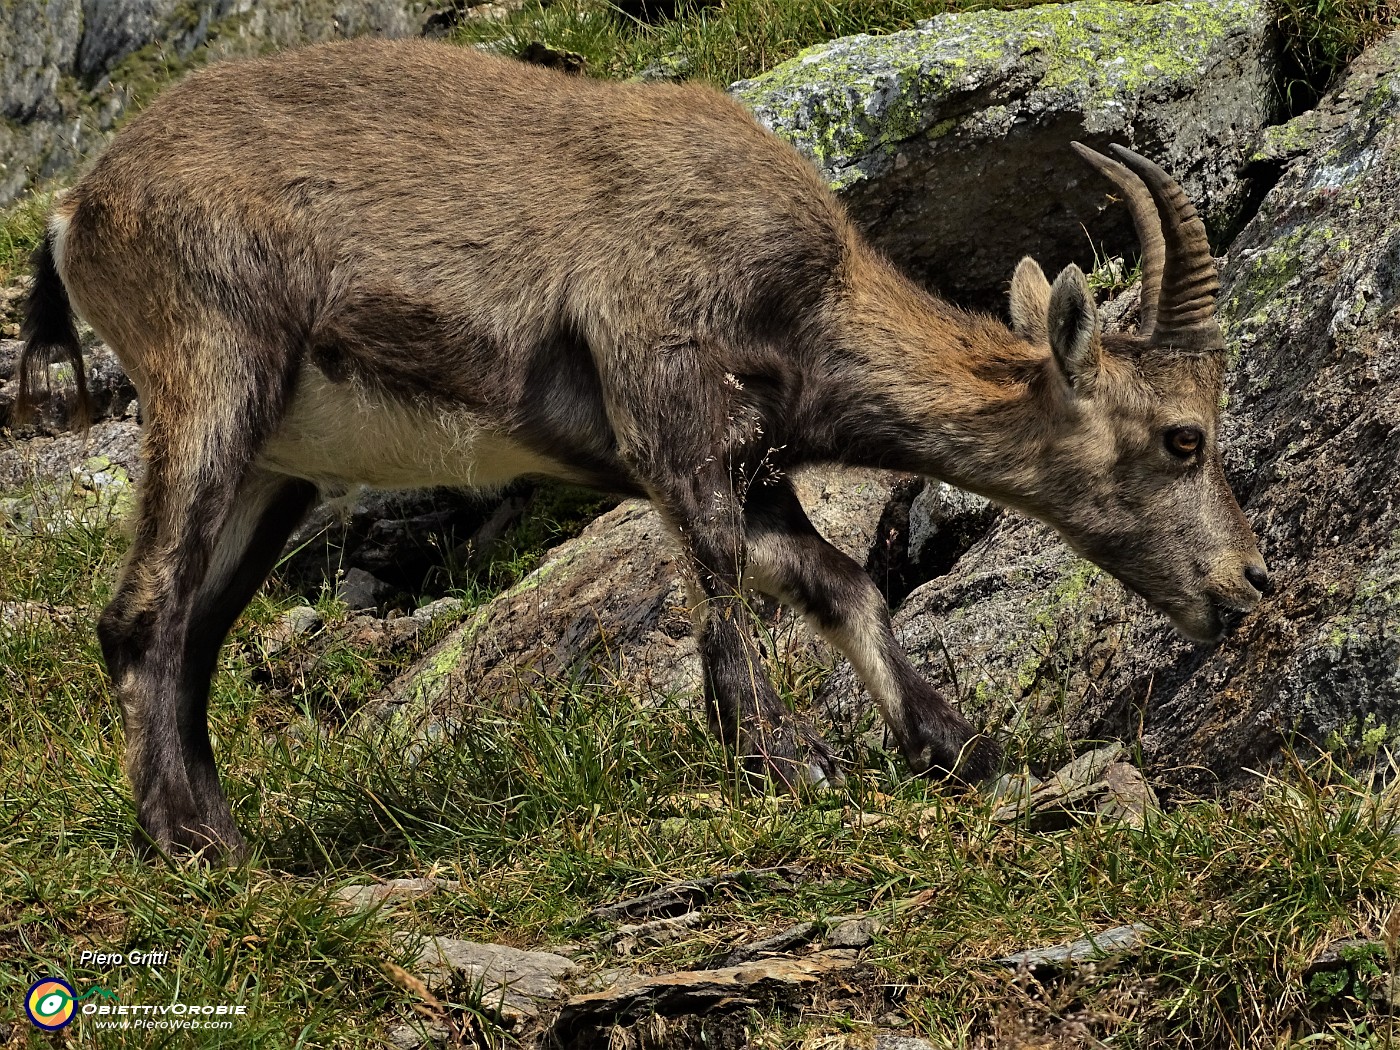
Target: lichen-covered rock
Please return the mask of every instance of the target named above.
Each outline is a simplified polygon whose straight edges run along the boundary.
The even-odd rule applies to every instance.
[[[599,518],[579,536],[555,548],[536,570],[469,619],[393,686],[378,713],[387,714],[408,703],[414,711],[440,709],[571,678],[609,681],[645,701],[699,692],[701,669],[689,611],[689,599],[674,544],[658,514],[647,503],[631,500]],[[794,483],[813,523],[835,544],[865,565],[877,540],[876,527],[898,477],[883,471],[834,470],[799,474]],[[756,607],[770,613],[759,645],[776,652],[778,663],[827,658],[826,652],[790,611],[775,611],[756,597]]]
[[[123,118],[150,99],[160,87],[208,61],[316,41],[369,34],[393,36],[417,35],[429,15],[448,1],[428,0],[0,0],[0,205],[10,201],[27,188],[74,167],[103,145]]]
[[[878,37],[859,35],[812,48],[768,73],[730,88],[765,123],[815,161],[878,244],[913,275],[960,301],[995,306],[1018,258],[1031,253],[1053,270],[1073,260],[1088,267],[1094,255],[1083,229],[1112,254],[1131,245],[1131,228],[1121,215],[1099,217],[1108,189],[1067,147],[1074,138],[1097,147],[1122,141],[1165,164],[1211,221],[1228,222],[1246,196],[1239,175],[1277,109],[1269,14],[1259,0],[1177,0],[1151,5],[1081,0],[1075,3],[941,16],[908,31]]]
[[[1251,769],[1267,768],[1289,739],[1306,752],[1308,741],[1364,757],[1400,738],[1400,349],[1400,35],[1392,35],[1361,58],[1328,106],[1345,110],[1287,170],[1232,246],[1223,270],[1220,309],[1232,359],[1224,434],[1227,476],[1256,532],[1278,590],[1219,647],[1193,646],[1110,578],[1072,555],[1048,529],[1008,513],[947,575],[914,592],[896,616],[897,630],[926,673],[995,728],[1057,726],[1073,737],[1139,739],[1146,766],[1155,776],[1198,788],[1248,785]],[[844,668],[828,682],[827,700],[846,711],[859,693],[854,677]]]
[[[74,523],[104,523],[127,513],[135,499],[134,483],[140,473],[138,425],[128,420],[95,425],[87,434],[66,434],[51,438],[41,437],[0,447],[0,494],[0,528],[28,531],[56,531]]]

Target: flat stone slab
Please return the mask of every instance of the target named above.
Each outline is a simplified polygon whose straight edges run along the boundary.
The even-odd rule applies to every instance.
[[[1085,816],[1098,816],[1140,828],[1159,807],[1155,794],[1140,771],[1125,761],[1126,749],[1120,742],[1114,742],[1078,757],[1044,781],[1027,780],[1022,784],[999,788],[999,796],[1006,799],[993,813],[993,819],[999,821],[1026,820],[1031,829],[1044,831],[1064,827]]]
[[[822,951],[806,957],[763,958],[737,966],[706,970],[685,971],[656,976],[638,975],[601,992],[575,996],[564,1004],[551,1030],[552,1037],[566,1044],[587,1032],[616,1024],[627,1024],[652,1015],[678,1016],[723,1007],[755,1006],[779,1000],[798,990],[810,988],[831,974],[857,966],[855,951]]]
[[[548,952],[523,950],[506,946],[442,937],[431,937],[426,939],[412,969],[435,994],[457,984],[480,989],[480,1003],[483,1008],[496,1014],[507,1024],[516,1026],[538,1018],[542,1008],[563,996],[564,990],[560,982],[574,972],[576,964],[562,956]]]

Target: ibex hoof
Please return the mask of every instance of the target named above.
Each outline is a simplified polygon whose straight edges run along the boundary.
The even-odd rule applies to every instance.
[[[813,790],[827,790],[844,785],[845,778],[837,755],[814,730],[807,726],[785,726],[765,734],[763,741],[754,741],[751,750],[742,760],[743,769],[755,786],[772,787],[795,794]]]
[[[248,857],[247,843],[230,822],[224,828],[216,828],[196,817],[175,818],[170,813],[142,813],[139,828],[134,837],[134,844],[138,851],[147,856],[162,855],[175,859],[194,858],[210,863],[236,863]]]
[[[1001,764],[1001,748],[990,736],[969,732],[956,742],[941,741],[927,744],[915,751],[905,750],[905,757],[914,773],[931,777],[949,779],[973,785],[987,781],[996,776]]]

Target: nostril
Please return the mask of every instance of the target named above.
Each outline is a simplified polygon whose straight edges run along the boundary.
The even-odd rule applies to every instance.
[[[1268,595],[1272,590],[1270,577],[1266,569],[1257,565],[1249,565],[1244,570],[1244,574],[1248,582],[1263,595]]]

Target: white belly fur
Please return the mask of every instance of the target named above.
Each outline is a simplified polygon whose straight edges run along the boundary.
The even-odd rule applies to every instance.
[[[487,426],[469,413],[409,402],[368,390],[352,382],[334,383],[310,365],[303,372],[288,415],[264,448],[259,461],[267,469],[316,482],[324,489],[348,488],[359,483],[377,488],[491,487],[527,473],[568,478],[570,472],[557,462],[537,455]]]

